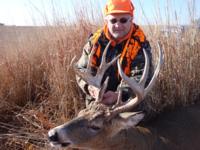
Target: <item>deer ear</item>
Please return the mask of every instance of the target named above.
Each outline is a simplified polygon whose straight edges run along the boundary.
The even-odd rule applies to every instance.
[[[125,127],[123,128],[127,128],[136,126],[144,117],[144,113],[140,112],[127,112],[123,113],[120,113],[119,115],[121,118],[121,125]]]
[[[136,126],[144,117],[144,113],[138,112],[127,112],[125,113],[120,113],[116,118],[112,120],[112,124],[111,128],[109,128],[110,133],[112,133],[112,136],[115,135],[121,131],[121,130]]]

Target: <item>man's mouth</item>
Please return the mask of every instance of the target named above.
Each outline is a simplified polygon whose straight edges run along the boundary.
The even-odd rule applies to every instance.
[[[118,33],[119,32],[123,32],[123,30],[115,30],[114,32]]]

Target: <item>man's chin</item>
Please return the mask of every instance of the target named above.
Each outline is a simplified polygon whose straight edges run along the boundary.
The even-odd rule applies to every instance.
[[[112,35],[113,38],[117,40],[122,38],[126,35],[120,33],[116,33]]]

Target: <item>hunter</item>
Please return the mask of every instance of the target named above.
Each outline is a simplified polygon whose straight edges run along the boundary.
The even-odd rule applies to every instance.
[[[89,56],[92,51],[94,53],[91,59],[90,70],[92,75],[96,75],[95,74],[101,62],[102,54],[106,46],[110,41],[111,43],[107,52],[106,57],[106,61],[109,62],[120,54],[120,58],[119,59],[123,70],[125,74],[131,78],[134,78],[138,83],[143,73],[145,63],[145,59],[143,49],[145,49],[150,59],[150,69],[146,85],[148,83],[152,74],[152,59],[151,48],[149,42],[140,26],[134,23],[134,6],[131,0],[108,0],[104,10],[104,24],[102,28],[98,29],[95,33],[91,34],[87,42],[83,48],[82,54],[76,65],[80,69],[86,69],[89,60]],[[109,76],[108,85],[105,93],[103,96],[102,103],[106,105],[112,105],[116,103],[118,96],[119,86],[121,79],[118,73],[117,63],[108,68],[104,75],[103,81]],[[77,82],[79,86],[86,95],[86,106],[97,97],[99,90],[98,88],[92,85],[88,85],[80,76],[76,76]],[[120,87],[122,91],[122,100],[127,101],[131,98],[135,96],[129,86],[125,82]],[[139,110],[143,110],[145,100],[138,106]]]

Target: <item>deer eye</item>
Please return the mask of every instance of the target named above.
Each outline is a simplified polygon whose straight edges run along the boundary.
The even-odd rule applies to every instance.
[[[90,125],[89,128],[94,131],[99,131],[101,128],[97,126],[93,125]]]

